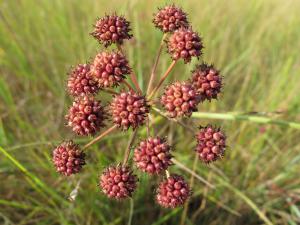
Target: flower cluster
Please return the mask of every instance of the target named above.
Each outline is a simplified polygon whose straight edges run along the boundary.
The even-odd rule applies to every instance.
[[[131,70],[128,64],[126,57],[119,52],[108,52],[104,51],[96,55],[96,56],[92,65],[91,72],[92,75],[100,87],[105,87],[105,88],[117,86],[122,82],[126,75],[130,74],[130,70]]]
[[[134,151],[134,160],[138,168],[144,172],[146,172],[150,174],[156,174],[160,173],[165,170],[172,164],[171,160],[172,156],[170,151],[171,149],[170,145],[167,143],[165,139],[158,137],[150,137],[146,140],[141,141]]]
[[[152,176],[159,176],[164,178],[157,186],[155,199],[158,204],[166,208],[173,208],[183,205],[191,194],[191,187],[181,175],[169,173],[170,168],[175,162],[172,153],[174,146],[167,142],[167,138],[152,134],[155,112],[159,113],[170,120],[179,121],[179,125],[184,125],[181,119],[191,117],[198,109],[198,105],[205,101],[210,101],[217,98],[221,92],[222,78],[219,71],[212,66],[204,63],[198,64],[192,72],[190,78],[186,80],[173,82],[166,86],[161,96],[157,98],[160,88],[178,61],[181,60],[185,63],[190,63],[193,59],[198,60],[202,54],[203,44],[201,37],[191,27],[188,21],[186,12],[173,4],[160,9],[154,16],[153,24],[164,33],[161,48],[165,44],[172,61],[168,69],[161,77],[155,88],[150,87],[155,77],[157,62],[153,68],[146,92],[143,92],[124,52],[123,45],[124,41],[132,38],[130,23],[123,17],[116,14],[105,16],[97,20],[91,35],[106,47],[113,45],[117,50],[99,52],[90,63],[79,64],[71,68],[67,82],[67,90],[70,96],[74,98],[73,103],[68,110],[66,117],[66,124],[76,135],[93,137],[91,141],[82,147],[71,141],[64,141],[53,150],[53,163],[57,171],[66,176],[79,173],[86,162],[84,150],[115,130],[126,132],[131,129],[132,135],[126,148],[123,162],[112,165],[104,169],[99,178],[98,184],[102,191],[107,197],[120,200],[133,196],[138,184],[138,178],[134,171],[135,169]],[[224,155],[226,138],[220,128],[209,125],[195,130],[195,157],[199,157],[205,163],[216,161]],[[138,129],[144,126],[148,129],[146,138],[135,139],[140,134]],[[110,99],[104,104],[104,99],[99,99],[99,91],[109,93]],[[130,153],[133,149],[133,168],[130,163]],[[103,131],[98,136],[94,137],[101,130]],[[166,112],[160,111],[159,106]],[[161,50],[156,61],[158,61]]]

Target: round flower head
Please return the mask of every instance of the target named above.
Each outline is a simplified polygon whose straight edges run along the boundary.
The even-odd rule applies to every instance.
[[[170,32],[172,32],[182,27],[188,28],[188,22],[187,17],[185,12],[183,12],[181,8],[177,7],[173,4],[165,7],[159,10],[155,16],[153,20],[153,22],[157,28],[158,28],[165,33]]]
[[[101,188],[104,194],[108,196],[110,198],[114,198],[119,200],[131,197],[137,186],[137,182],[138,180],[137,178],[129,168],[125,166],[117,165],[119,166],[111,166],[104,170],[104,171],[100,177],[100,180],[99,185]]]
[[[174,208],[183,205],[190,195],[191,192],[189,186],[182,176],[176,175],[174,174],[159,184],[157,191],[156,199],[158,204],[166,208]]]
[[[217,99],[218,95],[221,91],[222,85],[222,78],[217,70],[211,65],[202,64],[198,66],[192,71],[192,83],[196,90],[200,93],[202,100],[206,100]]]
[[[101,127],[104,127],[104,121],[106,118],[106,113],[100,101],[96,101],[91,97],[86,96],[83,98],[77,98],[73,103],[69,110],[68,114],[66,116],[67,126],[71,127],[73,131],[79,135],[94,135],[98,131],[99,131]]]
[[[115,95],[110,106],[110,109],[113,120],[114,123],[123,130],[127,130],[130,126],[134,129],[144,124],[145,123],[145,119],[147,116],[149,112],[149,106],[144,96],[140,95],[135,92],[131,91],[127,92],[122,92],[118,95]]]
[[[144,140],[140,142],[138,146],[134,151],[134,160],[138,168],[145,172],[152,174],[157,174],[163,171],[169,167],[172,163],[171,160],[172,156],[170,152],[170,147],[168,143],[163,139],[159,137],[150,137],[146,140]]]
[[[125,75],[129,74],[131,70],[128,64],[128,62],[124,55],[118,52],[102,52],[98,54],[97,54],[91,67],[91,73],[93,77],[97,82],[99,86],[99,87],[104,88],[117,86],[121,82],[125,79]]]
[[[191,116],[192,112],[197,111],[197,106],[200,101],[200,98],[198,94],[191,84],[188,82],[176,82],[166,87],[165,91],[160,100],[162,105],[167,112],[168,116],[172,118],[184,116]]]
[[[168,51],[174,61],[175,60],[183,59],[185,63],[189,63],[191,61],[192,57],[196,57],[199,58],[199,57],[202,53],[203,46],[202,41],[198,34],[195,32],[190,28],[179,28],[181,29],[175,31],[170,37],[167,43],[168,47]]]
[[[210,125],[206,127],[200,127],[200,129],[196,136],[197,142],[196,151],[198,155],[201,160],[207,163],[209,163],[218,159],[222,157],[224,154],[226,146],[226,139],[225,134],[219,129],[221,128],[214,128]]]
[[[81,170],[83,165],[85,165],[85,153],[84,153],[80,150],[79,146],[73,143],[73,141],[66,141],[61,144],[55,148],[53,152],[53,156],[52,160],[57,171],[58,172],[66,176],[69,176],[73,174],[77,173]]]
[[[90,71],[90,65],[88,64],[79,64],[74,68],[70,71],[69,76],[67,83],[67,87],[68,91],[71,95],[75,97],[87,95],[91,94],[92,95],[96,94],[99,90],[99,88],[97,84],[92,78]]]
[[[115,15],[114,13],[113,15],[107,15],[104,17],[97,20],[94,26],[94,31],[90,34],[101,43],[103,43],[105,47],[107,47],[113,43],[120,44],[122,44],[124,39],[130,39],[132,36],[131,31],[130,24],[124,17]]]

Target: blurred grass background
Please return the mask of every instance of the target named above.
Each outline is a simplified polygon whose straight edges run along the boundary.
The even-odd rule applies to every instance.
[[[105,166],[122,159],[129,132],[112,134],[88,152],[88,164],[80,175],[69,178],[59,177],[52,166],[51,155],[53,147],[63,139],[75,137],[70,131],[64,127],[64,115],[71,100],[65,93],[66,73],[71,66],[89,60],[102,48],[89,34],[96,18],[115,11],[126,16],[132,23],[134,39],[126,44],[125,48],[131,64],[138,75],[140,84],[145,88],[162,34],[151,23],[152,16],[158,6],[162,6],[169,1],[112,0],[108,1],[98,0],[0,0],[0,196],[0,224],[201,224],[300,224],[300,165],[300,131],[273,125],[259,125],[251,122],[219,121],[194,119],[190,126],[196,126],[211,123],[221,125],[227,133],[229,149],[224,159],[209,166],[196,161],[194,168],[195,172],[217,188],[213,189],[196,179],[193,186],[194,192],[186,209],[163,210],[154,204],[154,189],[159,179],[138,173],[141,181],[133,200],[121,202],[110,201],[103,196],[97,186],[97,177]],[[234,0],[220,1],[189,0],[176,2],[188,12],[190,21],[203,38],[205,46],[203,59],[221,69],[226,83],[221,100],[201,105],[200,112],[257,112],[270,117],[300,122],[299,92],[300,88],[300,0],[268,0],[244,1]],[[194,146],[193,135],[176,125],[158,117],[156,134],[166,135],[175,146],[174,154],[177,160],[192,169],[195,155],[191,152]],[[171,79],[187,79],[196,61],[188,65],[178,63]],[[157,72],[162,73],[170,63],[170,57],[164,52]],[[177,172],[189,179],[191,175],[174,165],[170,172]],[[72,190],[79,190],[75,201],[69,201],[68,197]],[[103,94],[102,99],[108,102],[108,96]],[[75,139],[80,143],[87,139]]]

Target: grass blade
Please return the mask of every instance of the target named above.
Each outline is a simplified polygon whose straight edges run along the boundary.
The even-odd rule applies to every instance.
[[[66,203],[66,200],[60,196],[50,188],[43,182],[37,177],[33,174],[28,171],[23,165],[3,148],[0,145],[0,152],[10,160],[25,176],[29,178],[31,182],[32,182],[36,185],[47,194],[50,194],[54,199],[64,203]]]

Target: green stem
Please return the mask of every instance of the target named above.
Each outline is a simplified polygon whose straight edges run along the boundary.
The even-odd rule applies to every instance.
[[[167,35],[168,34],[164,34],[161,41],[158,51],[155,61],[155,62],[152,69],[148,85],[146,94],[148,95],[150,92],[152,85],[152,84],[154,80],[155,74],[159,60],[163,47],[163,44],[165,39]]]
[[[138,128],[136,128],[132,133],[126,149],[125,152],[124,156],[123,165],[124,167],[127,163],[130,155],[132,145],[136,137],[138,130]]]
[[[185,202],[184,207],[181,218],[181,223],[179,224],[184,225],[184,221],[185,222],[188,211],[189,201],[189,199]],[[198,156],[195,156],[194,158],[193,167],[192,171],[195,173],[198,160]],[[192,175],[190,176],[189,187],[192,189],[194,182],[194,176]]]
[[[277,119],[271,118],[264,116],[249,115],[241,113],[218,113],[198,112],[194,112],[191,117],[193,118],[200,119],[214,119],[221,120],[242,121],[247,121],[262,124],[271,124],[298,129],[300,130],[300,123],[288,121]]]
[[[189,131],[193,134],[196,132],[193,128],[193,127],[190,126],[175,118],[173,118],[167,117],[169,116],[157,108],[156,107],[152,107],[152,109],[158,113],[158,114],[167,119],[176,123],[177,123]]]
[[[132,220],[134,207],[134,201],[131,197],[130,199],[130,209],[128,223],[126,224],[131,225],[132,224]]]
[[[212,184],[210,183],[198,174],[183,164],[176,160],[177,159],[172,158],[172,162],[181,169],[185,171],[193,176],[197,179],[205,184],[209,187],[213,189],[217,188]]]

